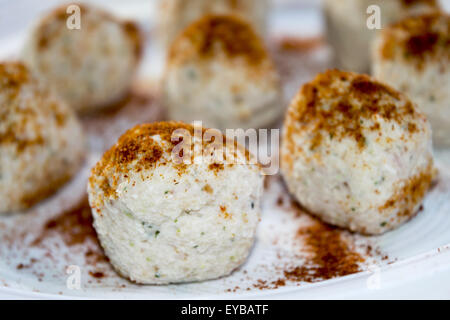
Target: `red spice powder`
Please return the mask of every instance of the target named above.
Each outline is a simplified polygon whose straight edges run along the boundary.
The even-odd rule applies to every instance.
[[[89,248],[85,253],[86,262],[92,265],[103,262],[107,262],[108,258],[104,254],[98,241],[96,232],[92,225],[93,221],[91,213],[91,209],[88,202],[87,197],[85,197],[74,208],[70,209],[47,221],[37,238],[33,241],[32,245],[38,247],[45,247],[46,240],[53,237],[60,237],[67,246],[71,247],[77,245],[82,245],[91,242],[95,247],[95,249]]]
[[[299,240],[303,240],[305,246],[304,250],[308,253],[308,257],[302,265],[289,268],[284,271],[285,280],[311,283],[348,275],[362,271],[360,265],[365,262],[365,258],[361,254],[357,252],[354,245],[351,240],[343,237],[345,230],[329,225],[316,218],[312,217],[313,225],[302,227],[297,231],[297,236]],[[300,215],[305,214],[305,210],[295,201],[291,199],[291,208],[295,210],[296,215]]]
[[[61,236],[66,245],[71,246],[78,244],[82,244],[89,239],[96,243],[97,243],[97,238],[96,233],[92,225],[93,222],[91,212],[87,198],[85,198],[74,208],[62,213],[56,217],[47,221],[40,235],[32,244],[36,246],[40,244],[50,235],[56,233]]]
[[[319,223],[309,227],[298,229],[298,235],[305,239],[306,250],[311,253],[311,257],[302,265],[283,272],[287,280],[294,281],[310,282],[311,283],[323,280],[327,280],[356,273],[361,271],[360,266],[365,260],[362,256],[351,248],[348,242],[342,239],[342,231],[336,228],[321,223]]]
[[[94,272],[90,271],[89,273],[92,277],[100,279],[100,278],[104,278],[105,276],[105,274],[104,273],[100,271],[96,271]]]
[[[291,262],[281,266],[281,270],[276,267],[283,275],[275,280],[265,279],[257,279],[248,290],[255,289],[263,290],[280,288],[290,284],[313,283],[353,274],[362,271],[362,266],[368,257],[380,256],[383,260],[389,260],[388,256],[384,254],[378,249],[368,244],[364,245],[356,245],[353,235],[347,231],[327,224],[312,216],[308,215],[312,223],[299,228],[295,236],[303,245],[300,252],[306,256],[298,264]],[[288,199],[280,196],[277,200],[277,206],[283,207],[292,212],[298,217],[308,214],[293,198]],[[233,292],[240,290],[237,287],[228,291]]]
[[[288,36],[280,39],[279,42],[279,46],[282,50],[289,51],[300,52],[298,53],[310,51],[318,48],[323,45],[324,45],[325,41],[322,37],[316,37],[306,38],[292,37]]]

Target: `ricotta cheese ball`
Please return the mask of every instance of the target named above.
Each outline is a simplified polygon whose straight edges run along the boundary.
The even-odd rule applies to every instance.
[[[22,210],[30,207],[53,193],[76,173],[83,161],[84,149],[84,143],[81,126],[72,110],[36,79],[22,63],[14,62],[1,62],[0,67],[0,213],[7,213]]]
[[[379,31],[376,29],[369,29],[367,23],[371,15],[367,13],[368,6],[375,5],[380,8],[381,28],[400,20],[408,16],[423,13],[439,10],[439,5],[438,0],[324,0],[324,11],[327,27],[327,39],[334,49],[336,63],[338,67],[350,71],[366,73],[370,71],[370,48],[374,38]]]
[[[434,143],[435,146],[450,147],[450,15],[437,13],[408,18],[384,30],[377,38],[374,53],[373,75],[380,80],[388,83],[410,97],[427,116],[432,126]]]
[[[431,131],[430,126],[426,118],[406,96],[384,84],[376,81],[368,76],[334,70],[318,75],[312,82],[305,84],[290,105],[285,121],[281,152],[281,169],[289,190],[303,207],[328,223],[364,234],[380,234],[397,227],[415,215],[418,211],[423,199],[429,188],[435,173],[432,154]]]
[[[79,29],[69,29],[66,24],[70,14],[66,13],[67,6],[62,6],[56,9],[43,18],[35,27],[26,44],[23,55],[26,62],[33,71],[56,89],[57,93],[68,102],[71,107],[80,113],[87,113],[106,107],[123,98],[128,92],[141,56],[142,41],[139,29],[133,22],[123,21],[100,9],[85,5],[78,5],[80,9],[81,24]]]
[[[284,110],[280,105],[281,93],[279,77],[274,65],[265,48],[263,42],[248,23],[234,16],[214,15],[205,17],[189,26],[176,40],[170,48],[165,74],[164,85],[164,100],[169,112],[169,119],[190,122],[197,120],[202,120],[206,126],[220,129],[233,128],[257,128],[270,125],[279,117]]]
[[[260,202],[263,186],[263,178],[258,165],[243,161],[249,159],[247,151],[235,143],[227,144],[225,149],[216,148],[217,152],[228,150],[235,153],[236,162],[226,159],[221,162],[208,161],[199,155],[193,156],[190,164],[173,160],[173,155],[180,152],[175,148],[179,146],[178,131],[183,129],[192,136],[192,143],[200,143],[204,151],[211,147],[206,138],[196,135],[192,126],[177,122],[163,122],[137,126],[125,133],[94,167],[89,180],[88,191],[96,231],[106,254],[117,271],[134,282],[144,284],[165,284],[198,281],[217,278],[229,274],[244,262],[252,246],[260,213]],[[210,130],[204,130],[205,137]],[[229,148],[235,144],[235,151]],[[181,140],[188,141],[185,135]]]
[[[179,33],[180,33],[190,24],[208,14],[232,14],[248,20],[260,35],[264,36],[267,26],[269,7],[269,0],[164,0],[159,7],[159,32],[161,41],[166,45],[170,45]]]

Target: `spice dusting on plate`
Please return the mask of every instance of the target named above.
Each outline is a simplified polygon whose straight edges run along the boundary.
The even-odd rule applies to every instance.
[[[279,184],[282,186],[278,196],[273,199],[273,204],[284,213],[290,216],[289,220],[291,224],[298,222],[292,233],[293,241],[296,245],[292,246],[293,254],[287,254],[281,250],[277,255],[278,263],[267,266],[263,272],[264,276],[255,279],[250,276],[248,271],[243,280],[250,283],[249,287],[237,286],[225,291],[230,292],[236,292],[256,290],[271,290],[287,286],[301,286],[308,283],[315,283],[357,273],[366,270],[369,265],[375,262],[384,262],[390,258],[385,254],[366,237],[329,225],[309,214],[293,199],[289,196],[283,183],[276,178],[271,177],[271,185]],[[274,243],[278,243],[281,239],[277,239]]]
[[[298,229],[298,236],[305,239],[306,249],[311,255],[304,264],[285,271],[284,274],[287,280],[313,283],[322,280],[327,280],[338,277],[353,274],[361,271],[360,264],[366,261],[360,253],[356,252],[350,243],[342,238],[342,230],[319,222],[311,226]]]
[[[88,202],[87,197],[85,197],[74,207],[48,220],[44,225],[39,234],[31,244],[32,246],[44,249],[48,249],[48,256],[52,253],[48,245],[49,240],[55,238],[61,239],[68,248],[79,246],[83,249],[85,260],[87,265],[95,266],[99,263],[104,263],[108,261],[102,250],[98,241],[96,233],[92,225],[93,221],[91,213],[91,209]],[[101,278],[97,276],[95,278]]]
[[[90,271],[89,273],[92,277],[97,278],[101,278],[105,277],[105,274],[103,272],[99,271]]]
[[[43,243],[45,239],[54,234],[59,234],[66,245],[71,246],[78,244],[83,244],[88,238],[94,242],[98,242],[95,231],[92,226],[92,218],[89,205],[86,197],[74,208],[64,212],[54,218],[47,221],[40,235],[32,244],[37,246]]]
[[[367,259],[375,255],[380,255],[379,250],[374,250],[372,246],[367,244],[357,245],[355,235],[345,230],[331,226],[312,216],[308,216],[312,223],[308,225],[299,227],[296,235],[296,239],[302,242],[304,246],[302,250],[307,256],[305,260],[301,264],[287,267],[283,272],[284,277],[272,283],[275,288],[280,286],[280,283],[284,284],[289,282],[306,283],[313,283],[321,281],[349,275],[363,271],[363,266]],[[298,203],[291,199],[290,204],[291,210],[299,217],[307,214]]]

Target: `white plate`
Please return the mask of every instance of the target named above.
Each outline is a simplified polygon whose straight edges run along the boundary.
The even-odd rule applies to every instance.
[[[78,176],[55,196],[23,214],[13,214],[0,217],[0,298],[119,298],[154,299],[179,298],[186,299],[209,298],[357,298],[422,297],[449,298],[450,264],[450,151],[441,151],[435,154],[440,172],[437,184],[425,199],[423,211],[413,220],[396,230],[382,236],[369,238],[355,235],[348,235],[361,251],[370,244],[382,253],[369,258],[361,267],[365,272],[312,284],[295,282],[279,288],[261,290],[257,280],[261,279],[270,283],[281,277],[283,272],[289,265],[301,263],[305,257],[301,250],[302,242],[295,236],[298,228],[312,221],[307,215],[297,217],[280,179],[272,177],[264,195],[262,220],[258,229],[256,243],[246,264],[229,277],[207,282],[165,286],[143,286],[135,285],[118,276],[105,261],[94,263],[86,261],[97,256],[85,256],[89,248],[95,251],[99,248],[89,235],[80,245],[66,245],[59,232],[43,238],[40,245],[34,245],[48,221],[59,216],[63,210],[74,206],[83,198],[89,169],[101,155],[101,151],[128,127],[142,120],[139,113],[127,112],[126,116],[119,113],[112,117],[109,131],[95,130],[96,122],[85,119],[91,150],[85,166]],[[28,27],[33,19],[41,12],[59,1],[51,1],[36,8],[31,0],[10,2],[0,1],[0,19],[9,16],[8,24],[0,25],[1,57],[15,57],[19,51]],[[286,68],[293,62],[295,72],[284,78],[286,99],[290,98],[301,84],[327,65],[328,53],[325,48],[299,55],[281,55],[274,50],[275,57],[281,66]],[[300,36],[311,36],[320,33],[320,15],[316,9],[309,6],[297,12],[286,12],[281,9],[275,11],[273,20],[275,37],[298,30],[305,30]],[[161,70],[162,60],[157,46],[151,45],[140,74],[156,79]],[[148,14],[150,22],[152,6],[146,1],[135,0],[124,12],[116,0],[108,4],[116,11],[128,16],[133,16],[146,23],[145,8],[149,8]],[[80,289],[69,288],[66,281],[71,278],[65,269],[71,265],[80,267],[81,285]],[[145,116],[148,120],[160,118],[160,110],[155,103],[148,109]],[[106,277],[98,278],[92,275],[96,272],[102,272]],[[279,204],[280,195],[284,199],[283,206]],[[296,28],[292,27],[300,22],[304,24]],[[389,259],[381,259],[384,254]]]

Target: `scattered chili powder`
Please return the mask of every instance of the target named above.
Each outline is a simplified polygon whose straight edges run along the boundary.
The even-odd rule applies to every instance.
[[[287,51],[304,52],[316,49],[324,44],[324,39],[321,37],[302,38],[294,37],[283,37],[279,42],[279,47],[283,50]]]
[[[437,43],[439,39],[439,35],[435,33],[426,33],[428,34],[416,35],[409,38],[406,42],[406,47],[409,54],[417,56],[422,55],[432,50]]]
[[[5,107],[0,108],[0,122],[4,124],[0,132],[0,145],[7,144],[14,146],[18,155],[29,147],[39,146],[43,146],[49,143],[48,138],[43,126],[40,123],[43,117],[47,116],[53,118],[57,127],[63,126],[66,122],[69,112],[60,106],[61,102],[55,98],[47,88],[42,87],[26,66],[21,62],[14,62],[8,62],[0,63],[0,90],[5,101]],[[34,99],[27,99],[30,95]],[[31,129],[33,134],[29,135]]]
[[[359,253],[355,249],[350,238],[344,239],[345,230],[330,225],[323,222],[317,218],[309,216],[313,223],[309,226],[299,228],[296,235],[299,239],[303,240],[308,257],[303,265],[286,269],[284,272],[285,280],[297,282],[317,282],[356,273],[361,271],[360,264],[365,263],[365,258]],[[292,197],[290,202],[291,208],[298,217],[307,213]],[[366,249],[366,253],[370,255],[374,251]]]
[[[384,205],[379,207],[380,212],[381,211],[401,205],[398,204],[403,202],[402,206],[406,209],[404,211],[399,213],[399,217],[411,217],[418,213],[413,211],[417,204],[420,203],[432,186],[432,182],[435,176],[433,161],[431,158],[430,162],[426,169],[415,176],[405,181],[403,181],[397,189],[395,193]]]
[[[33,245],[38,246],[48,237],[53,234],[57,234],[62,237],[63,240],[66,245],[72,246],[85,243],[88,239],[98,244],[96,232],[92,225],[93,221],[89,204],[86,197],[74,208],[62,213],[56,217],[47,221],[39,237],[34,240]]]
[[[93,221],[89,204],[86,196],[80,203],[73,208],[62,213],[54,218],[47,221],[37,238],[32,242],[31,246],[41,247],[45,247],[46,240],[56,236],[61,238],[67,246],[71,247],[77,245],[83,245],[89,242],[94,245],[94,248],[90,248],[85,252],[85,256],[87,263],[94,265],[98,263],[108,262],[109,260],[104,254],[97,237],[96,232],[92,225]]]
[[[221,211],[220,215],[225,219],[232,219],[232,213],[231,215],[228,211],[227,213],[227,207],[225,206],[220,206],[220,213]]]
[[[27,264],[21,263],[16,266],[17,271],[18,270],[27,269],[33,266],[33,264],[37,262],[37,259],[33,258],[31,258],[29,263]]]
[[[412,123],[408,128],[416,131],[407,133],[414,134],[419,133],[419,127],[413,125],[422,119],[409,99],[399,92],[384,84],[377,81],[369,76],[335,70],[329,70],[323,73],[318,74],[314,80],[304,85],[289,108],[285,124],[285,145],[290,151],[283,154],[282,161],[291,166],[294,159],[293,155],[306,151],[296,146],[295,140],[298,135],[305,134],[310,134],[309,145],[303,146],[320,156],[320,147],[346,138],[354,140],[360,151],[364,150],[368,145],[367,136],[371,133],[380,131],[380,120],[395,123],[402,127],[405,123]]]
[[[418,70],[423,70],[425,64],[429,61],[435,61],[447,65],[450,58],[450,17],[447,13],[434,12],[432,13],[410,17],[390,26],[382,31],[382,34],[379,48],[379,52],[382,58],[386,60],[404,60],[415,65]]]
[[[105,153],[102,158],[91,171],[91,175],[89,179],[89,183],[93,188],[98,187],[102,190],[103,195],[96,200],[93,209],[96,210],[103,205],[105,198],[113,199],[117,198],[116,189],[121,178],[129,179],[128,173],[132,172],[142,172],[156,167],[157,166],[172,164],[172,160],[171,156],[174,149],[183,139],[180,139],[185,135],[190,135],[190,137],[195,137],[201,134],[203,151],[210,149],[213,142],[204,137],[206,133],[210,134],[207,128],[201,128],[201,132],[197,132],[194,126],[180,122],[160,122],[138,125],[128,131],[119,138],[118,142]],[[250,154],[248,150],[239,144],[236,140],[229,139],[224,135],[220,134],[222,141],[221,147],[225,148],[229,148],[231,143],[234,147],[233,152],[234,159],[239,159],[243,157],[248,161],[250,160]],[[185,163],[176,163],[172,166],[177,169],[179,177],[185,173],[188,167]],[[214,163],[209,166],[209,169],[217,173],[224,168],[224,164]],[[195,154],[191,152],[191,163],[193,163]],[[162,142],[155,140],[153,136],[159,136]],[[233,166],[232,162],[228,160],[227,166]],[[193,151],[195,142],[189,145]],[[226,153],[224,149],[225,159],[223,160],[227,161]],[[188,142],[185,143],[189,146]]]
[[[215,171],[213,172],[217,175],[218,172],[224,170],[224,164],[222,163],[214,163],[210,164],[208,168],[210,169],[208,170]]]
[[[277,205],[279,206],[283,206],[284,202],[284,198],[281,196],[280,195],[277,199]]]
[[[307,216],[311,223],[305,226],[299,228],[295,236],[298,240],[302,242],[301,253],[306,255],[301,264],[297,264],[294,262],[287,262],[286,265],[280,265],[274,266],[276,271],[281,271],[282,276],[274,280],[268,279],[258,279],[246,290],[256,289],[260,290],[275,289],[286,286],[289,282],[299,285],[303,283],[313,283],[353,274],[362,271],[362,266],[369,257],[379,256],[383,261],[390,259],[387,255],[381,252],[379,248],[375,248],[369,244],[362,244],[356,245],[355,239],[353,234],[342,229],[329,225],[310,215],[293,199],[289,197],[289,202],[281,196],[277,200],[277,205],[285,208],[292,212],[298,218]],[[242,289],[238,287],[228,290],[228,292],[235,292]],[[288,202],[288,207],[284,205]]]
[[[105,276],[105,274],[103,272],[99,271],[94,271],[96,272],[90,271],[89,270],[89,274],[93,277],[98,279],[106,277]]]
[[[401,0],[402,5],[405,7],[409,7],[420,4],[428,5],[437,9],[439,8],[438,2],[435,0]]]
[[[287,280],[292,281],[315,282],[353,274],[361,271],[360,266],[365,260],[360,254],[352,250],[348,242],[343,239],[341,230],[323,223],[317,223],[312,226],[304,228],[298,229],[298,235],[305,239],[306,250],[310,252],[311,258],[306,260],[304,264],[285,271],[284,274]]]

